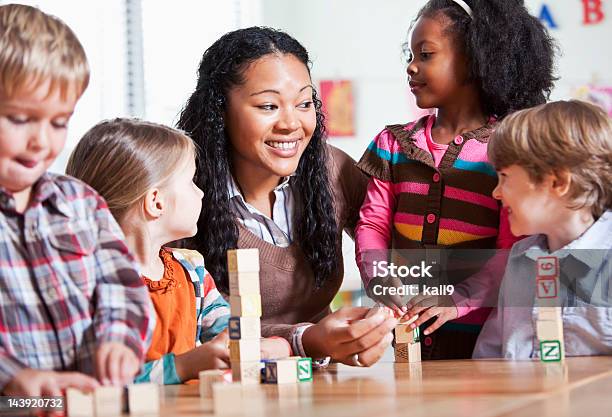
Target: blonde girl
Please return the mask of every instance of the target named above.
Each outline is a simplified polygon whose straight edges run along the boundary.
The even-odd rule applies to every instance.
[[[196,378],[200,370],[229,367],[226,330],[230,308],[217,289],[211,275],[206,271],[202,257],[198,252],[164,247],[167,243],[193,236],[197,231],[197,220],[200,214],[203,192],[194,184],[196,151],[193,141],[182,132],[159,124],[132,119],[116,119],[101,122],[86,133],[72,154],[68,163],[67,173],[86,182],[103,196],[124,232],[128,246],[141,265],[141,274],[147,286],[156,311],[157,323],[143,370],[136,380],[140,382],[152,381],[162,384],[175,384]]]

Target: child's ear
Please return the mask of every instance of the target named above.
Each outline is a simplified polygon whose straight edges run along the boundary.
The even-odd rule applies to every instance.
[[[144,212],[146,216],[155,219],[161,217],[165,208],[165,203],[163,199],[162,194],[159,189],[153,188],[148,191],[145,196],[143,206]]]
[[[553,175],[552,188],[555,194],[560,197],[565,196],[569,192],[572,178],[571,177],[571,173],[567,170],[557,172]]]

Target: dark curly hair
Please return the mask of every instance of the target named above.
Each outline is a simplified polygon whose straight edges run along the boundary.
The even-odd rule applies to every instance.
[[[431,0],[420,10],[413,24],[421,17],[435,18],[442,14],[451,21],[446,30],[449,34],[454,35],[460,46],[469,58],[470,76],[480,88],[480,96],[485,113],[501,118],[514,111],[546,103],[556,79],[553,74],[556,45],[541,22],[527,11],[522,0],[465,0],[472,10],[472,18],[458,4],[451,0]],[[409,53],[409,45],[405,42],[403,49],[405,54]]]
[[[225,129],[225,112],[228,94],[232,87],[245,83],[243,76],[248,65],[269,54],[291,54],[304,64],[310,73],[308,52],[299,42],[284,32],[264,27],[251,27],[230,32],[224,35],[205,51],[199,66],[197,86],[182,111],[178,123],[179,128],[191,136],[201,150],[198,165],[198,185],[204,192],[204,203],[198,222],[198,234],[186,243],[202,252],[208,269],[221,290],[228,292],[228,283],[226,251],[237,247],[239,231],[236,216],[230,211],[227,183],[227,179],[230,174],[230,142]],[[309,143],[300,159],[295,177],[291,179],[299,203],[293,219],[295,233],[294,238],[299,245],[314,274],[316,287],[320,288],[339,267],[338,227],[334,215],[334,207],[326,163],[327,153],[324,144],[326,134],[321,102],[313,90],[313,100],[316,112],[316,127]]]

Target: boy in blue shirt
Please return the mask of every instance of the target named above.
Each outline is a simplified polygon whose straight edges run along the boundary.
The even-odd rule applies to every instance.
[[[566,356],[597,355],[612,354],[612,310],[610,282],[612,271],[612,124],[604,111],[594,105],[577,101],[561,101],[546,104],[512,114],[498,126],[489,144],[489,158],[498,171],[499,183],[492,195],[508,208],[510,225],[514,236],[530,235],[512,247],[499,293],[498,304],[485,324],[475,347],[473,358],[528,359],[540,355],[536,327],[538,315],[536,303],[536,266],[538,258],[549,256],[558,258],[561,283],[558,294],[561,311]]]

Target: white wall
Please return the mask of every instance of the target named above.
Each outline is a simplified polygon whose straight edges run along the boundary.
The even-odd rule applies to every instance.
[[[171,5],[167,2],[152,0],[143,0],[144,60],[145,84],[145,118],[173,126],[178,119],[178,114],[196,85],[197,71],[203,52],[217,39],[226,32],[239,28],[260,23],[261,17],[258,0],[236,0],[219,2],[218,0],[187,0],[173,1]]]

